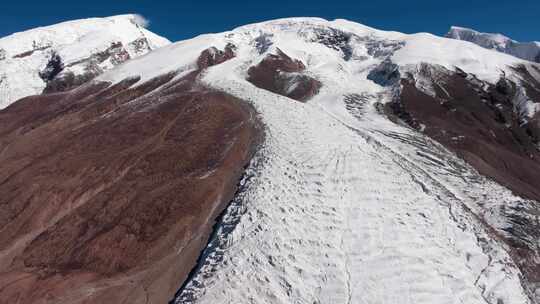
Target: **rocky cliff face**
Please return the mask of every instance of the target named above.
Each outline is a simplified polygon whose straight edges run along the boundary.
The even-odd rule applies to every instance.
[[[17,33],[0,39],[0,76],[3,80],[0,84],[0,108],[4,108],[16,100],[26,96],[46,92],[63,91],[77,86],[100,74],[104,71],[128,60],[145,54],[171,42],[146,30],[137,15],[125,15],[114,17],[77,20]]]

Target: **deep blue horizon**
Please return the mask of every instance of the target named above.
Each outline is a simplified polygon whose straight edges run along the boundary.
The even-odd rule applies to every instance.
[[[129,13],[141,14],[150,21],[150,30],[173,41],[183,40],[204,33],[225,31],[244,24],[285,17],[319,17],[331,20],[338,18],[346,19],[384,30],[393,30],[406,33],[427,32],[443,36],[452,25],[472,28],[479,31],[501,33],[519,41],[540,41],[540,28],[537,23],[540,18],[540,1],[507,1],[495,4],[491,1],[483,0],[471,1],[457,0],[443,5],[439,2],[426,0],[405,2],[396,0],[374,1],[315,1],[299,0],[289,4],[285,1],[270,1],[262,3],[254,1],[239,1],[232,3],[212,0],[202,1],[185,1],[174,3],[156,0],[152,1],[111,1],[97,0],[90,2],[75,3],[71,1],[31,1],[3,3],[0,13],[0,37],[32,28],[80,18],[101,17]]]

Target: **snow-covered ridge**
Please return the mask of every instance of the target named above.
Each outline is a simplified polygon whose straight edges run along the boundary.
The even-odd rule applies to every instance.
[[[540,42],[535,41],[531,42],[519,42],[512,39],[501,34],[495,33],[484,33],[476,31],[472,29],[456,26],[452,26],[448,33],[447,32],[446,37],[454,39],[472,42],[485,48],[494,50],[512,55],[516,57],[535,62],[540,62]]]
[[[144,28],[145,22],[143,17],[133,14],[126,14],[112,17],[81,19],[33,29],[9,35],[0,39],[0,110],[14,101],[25,96],[41,93],[46,86],[46,81],[51,79],[44,79],[44,71],[54,55],[58,55],[61,61],[63,73],[72,72],[75,76],[87,73],[97,74],[130,58],[134,58],[170,43],[168,40],[153,33]],[[46,75],[53,77],[57,75]]]
[[[435,36],[427,33],[409,34],[378,30],[364,25],[341,19],[330,21],[319,18],[285,18],[242,26],[227,32],[203,35],[187,40],[177,42],[156,52],[153,56],[138,58],[102,76],[102,80],[117,82],[130,75],[140,75],[145,80],[175,70],[189,69],[201,51],[211,45],[222,48],[228,43],[239,44],[256,44],[264,38],[269,43],[264,53],[273,52],[277,46],[286,53],[307,63],[314,69],[328,64],[336,57],[335,48],[343,47],[339,52],[353,52],[349,56],[359,59],[372,57],[370,53],[377,54],[375,61],[362,61],[366,64],[373,64],[387,58],[402,67],[423,63],[440,65],[452,70],[458,67],[466,72],[474,74],[481,79],[492,82],[497,81],[503,72],[512,73],[510,67],[525,62],[512,56],[495,52],[467,42]],[[318,42],[329,38],[344,41],[327,41],[330,47],[325,47]],[[256,60],[262,59],[261,54],[252,54]]]
[[[360,78],[354,81],[363,81],[367,75],[367,71],[387,60],[397,65],[402,73],[415,71],[418,64],[425,63],[441,66],[452,71],[458,68],[467,73],[474,74],[478,79],[495,84],[503,74],[512,79],[520,81],[511,67],[530,63],[510,55],[494,51],[469,42],[441,37],[426,33],[407,34],[391,31],[384,31],[346,20],[340,19],[329,21],[319,18],[304,18],[286,18],[245,25],[223,33],[201,35],[191,39],[177,42],[168,47],[156,51],[153,56],[147,56],[135,59],[101,76],[100,80],[118,82],[125,78],[135,75],[141,76],[142,81],[173,71],[187,71],[193,69],[197,57],[201,51],[212,45],[221,49],[228,43],[250,46],[246,55],[251,57],[254,63],[261,60],[265,54],[275,52],[277,47],[289,55],[307,64],[308,71],[327,77],[331,75],[339,77],[337,69],[345,68],[346,72]],[[524,104],[532,116],[535,109],[528,100]]]
[[[7,56],[14,56],[30,50],[35,46],[47,47],[45,46],[58,46],[72,44],[78,41],[87,34],[105,31],[111,31],[109,35],[113,35],[120,39],[128,39],[141,33],[151,41],[151,46],[155,48],[163,46],[170,43],[167,39],[159,36],[151,32],[144,28],[145,23],[141,21],[143,17],[135,14],[128,14],[109,17],[99,18],[92,18],[68,21],[48,26],[40,27],[16,33],[0,38],[0,47],[5,50]]]

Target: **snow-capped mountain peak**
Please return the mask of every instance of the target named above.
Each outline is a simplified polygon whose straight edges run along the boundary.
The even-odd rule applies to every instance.
[[[40,93],[48,87],[52,90],[64,89],[85,81],[120,63],[147,53],[170,43],[168,40],[153,33],[144,28],[146,23],[143,17],[135,14],[128,14],[109,17],[84,19],[64,22],[49,26],[41,27],[9,35],[0,39],[0,108],[4,108],[12,102],[22,97]]]

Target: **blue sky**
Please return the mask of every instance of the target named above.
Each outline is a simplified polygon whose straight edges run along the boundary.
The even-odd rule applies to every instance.
[[[317,0],[297,0],[229,1],[201,0],[197,1],[125,0],[56,1],[52,0],[44,1],[28,0],[24,1],[3,1],[0,10],[0,36],[42,25],[47,25],[67,20],[97,16],[106,16],[125,13],[138,13],[150,20],[149,29],[174,41],[189,38],[202,33],[224,31],[248,23],[283,17],[302,16],[316,16],[328,19],[343,18],[358,22],[381,29],[394,30],[408,33],[419,32],[427,32],[443,35],[452,24],[489,32],[500,32],[520,41],[540,40],[540,0],[489,1],[485,0],[420,1],[376,0],[367,1]]]

